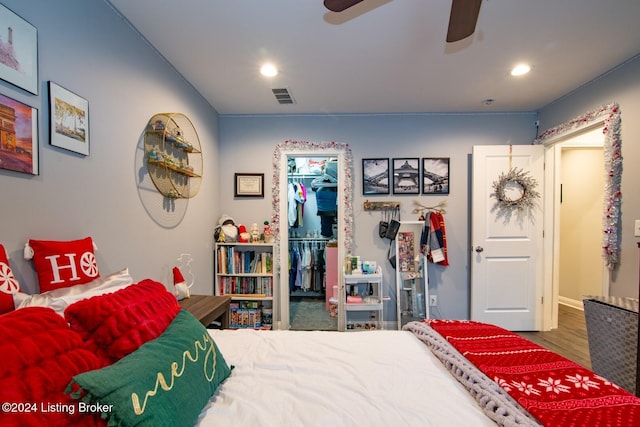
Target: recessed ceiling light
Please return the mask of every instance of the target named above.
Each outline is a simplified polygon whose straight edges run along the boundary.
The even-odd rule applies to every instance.
[[[263,65],[260,69],[260,73],[264,76],[269,77],[273,77],[277,75],[278,74],[278,70],[273,64],[269,63]]]
[[[511,71],[511,75],[514,76],[519,76],[527,74],[530,70],[531,68],[529,65],[525,64],[517,64]]]

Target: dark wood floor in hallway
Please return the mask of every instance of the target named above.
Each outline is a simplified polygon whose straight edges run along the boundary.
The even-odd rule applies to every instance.
[[[569,359],[591,370],[591,365],[589,351],[584,311],[560,304],[559,307],[558,328],[550,331],[542,332],[519,332],[520,335]]]

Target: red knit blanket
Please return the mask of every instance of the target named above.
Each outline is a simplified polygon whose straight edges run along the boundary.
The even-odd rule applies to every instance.
[[[428,320],[429,325],[446,339],[464,356],[486,375],[495,381],[532,415],[545,426],[569,427],[598,426],[640,426],[640,399],[587,369],[561,356],[500,327],[473,321]]]

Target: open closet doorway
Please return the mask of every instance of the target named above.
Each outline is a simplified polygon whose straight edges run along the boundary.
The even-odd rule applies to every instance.
[[[338,234],[337,229],[337,213],[338,161],[336,157],[325,157],[289,155],[287,159],[288,274],[288,283],[281,282],[283,286],[289,286],[289,321],[291,330],[337,330],[337,304],[330,304],[330,298],[333,298],[333,285],[328,283],[327,277],[336,277],[336,270],[335,256],[328,255],[337,249]]]
[[[561,188],[560,199],[559,248],[559,292],[558,303],[582,310],[582,301],[586,295],[603,295],[606,290],[606,269],[602,255],[602,237],[599,225],[602,217],[604,197],[604,140],[601,126],[590,131],[576,135],[565,141],[560,143],[560,184]]]
[[[339,314],[343,299],[337,298],[337,304],[328,302],[334,291],[333,285],[338,286],[342,279],[342,270],[338,261],[351,251],[352,239],[352,153],[346,144],[287,141],[277,147],[274,156],[274,186],[273,221],[277,226],[277,250],[280,256],[280,293],[277,325],[278,329],[323,330],[344,330],[344,319]],[[328,276],[333,279],[330,284],[327,280]]]
[[[595,272],[596,281],[589,290],[578,290],[579,293],[591,292],[605,296],[609,295],[611,276],[619,261],[620,253],[619,237],[622,196],[620,190],[622,171],[621,139],[620,135],[621,121],[621,112],[618,104],[612,103],[542,132],[534,142],[545,146],[544,211],[544,228],[545,232],[544,249],[543,331],[547,331],[558,327],[560,303],[567,304],[568,300],[579,301],[580,308],[583,295],[561,298],[561,273],[562,227],[561,220],[562,168],[569,168],[573,150],[593,150],[590,154],[597,154],[602,146],[602,167],[591,167],[583,164],[572,175],[582,176],[600,173],[603,180],[598,189],[590,189],[597,199],[594,203],[600,208],[599,218],[590,224],[597,233],[597,244],[592,245],[598,249],[599,255],[584,255],[590,258],[570,261],[582,265],[592,264],[597,266]],[[587,179],[580,179],[579,184],[584,187]],[[562,198],[566,202],[566,191]],[[563,159],[563,152],[568,155]],[[602,286],[597,286],[598,280]]]

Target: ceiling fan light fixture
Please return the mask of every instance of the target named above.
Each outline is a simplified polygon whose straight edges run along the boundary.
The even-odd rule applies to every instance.
[[[527,74],[531,69],[531,67],[527,64],[521,63],[523,64],[518,64],[514,67],[512,68],[511,73],[512,76],[521,76]]]
[[[262,65],[260,69],[260,72],[263,76],[268,77],[273,77],[277,75],[278,74],[278,70],[276,66],[270,63],[265,63],[267,64]]]

